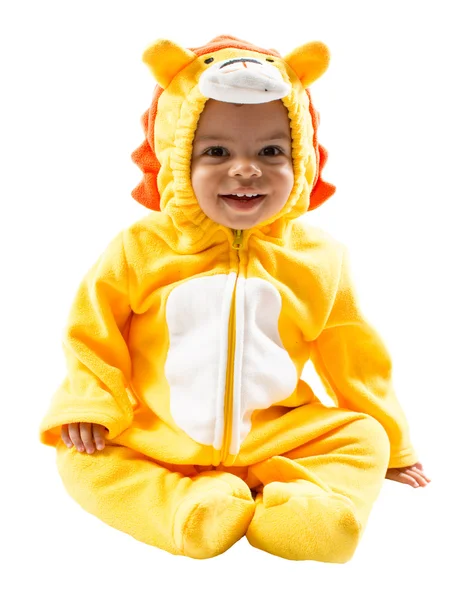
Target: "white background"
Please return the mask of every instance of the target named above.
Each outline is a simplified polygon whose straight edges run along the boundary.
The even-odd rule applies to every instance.
[[[144,1],[20,2],[3,3],[0,16],[1,74],[1,131],[2,389],[2,549],[4,570],[0,585],[4,598],[188,598],[222,599],[241,597],[301,598],[405,599],[432,595],[460,600],[471,597],[469,577],[470,506],[469,502],[470,338],[469,232],[470,176],[470,33],[465,1],[338,2],[331,0],[285,3]],[[393,356],[396,391],[409,420],[413,441],[432,484],[419,489],[386,480],[354,559],[345,565],[287,561],[253,549],[244,538],[222,556],[205,561],[176,557],[140,543],[86,513],[66,494],[56,470],[54,449],[39,444],[38,426],[66,371],[60,341],[69,306],[81,278],[116,233],[148,212],[129,196],[142,177],[129,155],[143,140],[140,117],[150,104],[155,82],[140,57],[145,48],[158,38],[168,38],[185,47],[200,46],[224,32],[285,54],[310,40],[322,40],[332,51],[328,72],[310,88],[321,117],[319,140],[330,153],[323,177],[337,186],[336,195],[307,218],[347,244],[364,313],[381,334]],[[306,369],[306,379],[317,386],[312,370]]]

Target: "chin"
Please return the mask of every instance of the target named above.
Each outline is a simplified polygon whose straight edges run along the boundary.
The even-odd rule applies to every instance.
[[[255,227],[260,223],[270,218],[270,215],[266,215],[262,210],[262,212],[256,211],[251,212],[245,215],[243,214],[226,215],[225,221],[230,224],[225,226],[235,229],[249,229]]]
[[[247,230],[255,227],[260,223],[262,222],[262,219],[259,219],[252,221],[245,219],[246,220],[241,220],[237,222],[233,222],[231,225],[227,225],[232,229],[237,230]]]

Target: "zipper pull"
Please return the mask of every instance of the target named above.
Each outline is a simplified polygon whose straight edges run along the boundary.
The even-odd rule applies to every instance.
[[[240,249],[242,242],[243,230],[233,230],[234,232],[234,241],[232,245],[233,249]]]

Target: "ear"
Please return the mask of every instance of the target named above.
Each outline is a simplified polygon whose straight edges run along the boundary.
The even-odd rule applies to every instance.
[[[175,75],[194,60],[197,56],[191,51],[181,47],[175,43],[169,40],[162,39],[157,41],[145,50],[142,59],[150,68],[159,85],[164,89],[167,87]]]
[[[325,72],[328,66],[330,58],[330,54],[326,45],[321,42],[310,42],[298,47],[285,56],[284,59],[296,73],[301,81],[304,88],[308,87]]]

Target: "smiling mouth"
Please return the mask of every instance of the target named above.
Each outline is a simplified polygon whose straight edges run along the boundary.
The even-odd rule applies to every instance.
[[[249,198],[247,197],[240,197],[236,195],[219,195],[225,201],[227,205],[238,210],[248,210],[260,204],[265,199],[266,195],[257,195]]]

